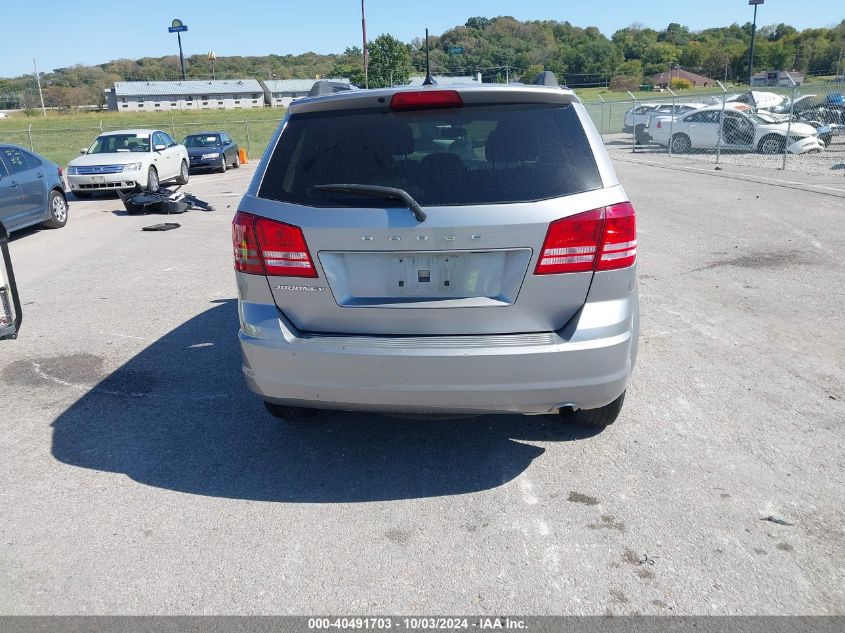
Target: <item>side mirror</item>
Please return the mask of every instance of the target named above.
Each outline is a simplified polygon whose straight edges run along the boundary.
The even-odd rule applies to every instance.
[[[4,225],[0,221],[0,340],[16,338],[22,321],[22,311],[7,243],[9,234]]]
[[[162,144],[157,144],[154,146],[154,150],[157,152],[163,151],[166,149],[166,145]]]
[[[83,155],[87,154],[88,150],[87,148],[81,148],[80,150],[80,154]]]

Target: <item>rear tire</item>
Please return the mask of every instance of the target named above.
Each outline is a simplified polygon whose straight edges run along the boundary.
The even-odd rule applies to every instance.
[[[690,139],[686,134],[680,133],[676,133],[671,140],[671,148],[674,153],[679,154],[688,153],[691,149],[691,143]]]
[[[639,123],[635,128],[634,133],[635,145],[644,145],[648,143],[648,138],[645,132],[645,125]]]
[[[584,426],[604,428],[612,424],[617,418],[621,411],[625,396],[625,391],[618,398],[609,404],[596,409],[576,410],[560,410],[559,415],[568,423]]]
[[[61,228],[66,225],[68,217],[68,204],[63,194],[56,190],[52,190],[48,199],[48,209],[49,217],[43,224],[46,228],[53,229]]]
[[[264,404],[268,411],[275,417],[279,419],[291,421],[311,419],[315,418],[320,412],[316,409],[285,405],[281,405],[265,401]]]

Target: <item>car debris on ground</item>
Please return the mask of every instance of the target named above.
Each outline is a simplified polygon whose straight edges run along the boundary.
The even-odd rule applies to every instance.
[[[197,209],[212,212],[215,208],[208,203],[188,193],[181,192],[178,187],[173,189],[162,188],[154,192],[137,186],[136,189],[126,193],[118,191],[120,197],[128,214],[152,213],[175,214],[185,213],[191,209]]]

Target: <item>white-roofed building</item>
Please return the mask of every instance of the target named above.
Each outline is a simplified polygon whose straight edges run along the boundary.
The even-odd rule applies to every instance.
[[[267,103],[273,107],[287,107],[294,99],[307,96],[313,86],[319,79],[288,79],[284,80],[262,80],[261,82],[265,87],[265,96]],[[349,84],[350,80],[347,78],[321,78],[321,80]]]
[[[263,87],[256,79],[235,79],[229,80],[146,81],[115,82],[113,88],[105,90],[108,110],[122,112],[132,112],[178,110],[239,109],[262,108],[265,104]]]

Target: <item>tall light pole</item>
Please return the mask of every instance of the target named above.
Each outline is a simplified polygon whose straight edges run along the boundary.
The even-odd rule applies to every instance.
[[[207,57],[208,60],[210,61],[212,74],[212,79],[214,80],[215,78],[214,67],[214,62],[216,58],[216,56],[214,52],[213,51],[209,51]]]
[[[753,21],[752,25],[751,40],[749,52],[749,89],[752,84],[754,47],[756,30],[756,24],[757,6],[763,4],[765,0],[748,0],[749,5],[753,5],[754,7]]]
[[[184,82],[186,79],[186,75],[185,70],[183,53],[181,41],[181,32],[187,32],[188,28],[180,19],[173,19],[171,26],[167,29],[171,33],[177,33],[180,57],[180,63],[182,79]]]
[[[366,30],[365,7],[365,0],[361,0],[362,30],[363,56],[365,87],[365,89],[368,88],[368,58],[367,41]]]

